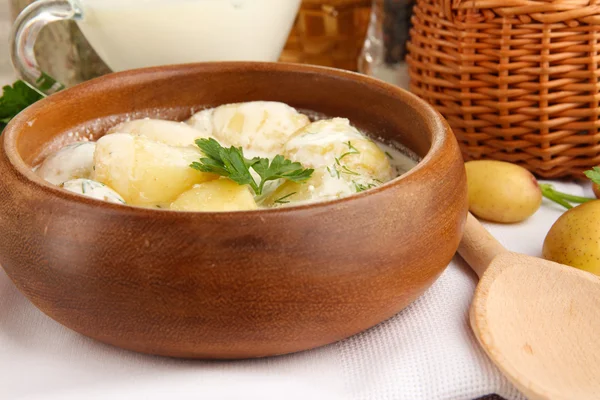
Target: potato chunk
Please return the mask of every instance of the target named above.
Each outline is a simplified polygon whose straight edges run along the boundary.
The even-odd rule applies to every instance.
[[[76,179],[67,181],[60,185],[63,188],[68,191],[92,198],[118,204],[125,204],[124,199],[116,192],[104,184],[99,182],[87,179]]]
[[[246,185],[240,185],[230,179],[224,178],[207,182],[196,185],[191,189],[181,194],[171,205],[169,209],[179,211],[231,211],[252,210],[257,209],[257,205],[252,194]]]
[[[106,134],[123,133],[128,133],[137,136],[143,136],[151,140],[173,146],[183,146],[194,145],[195,139],[209,137],[200,131],[191,127],[187,123],[164,120],[145,118],[122,123],[110,129]]]
[[[214,175],[200,172],[189,167],[191,163],[198,160],[201,156],[200,150],[193,147],[176,147],[152,141],[142,136],[135,136],[127,134],[112,134],[99,138],[94,158],[94,168],[93,179],[109,186],[119,193],[128,204],[150,207],[169,203],[176,199],[180,194],[197,184],[218,178]]]
[[[230,104],[211,109],[202,111],[193,116],[187,123],[202,132],[202,134],[215,137],[222,145],[242,147],[247,154],[253,156],[272,157],[283,152],[284,145],[292,134],[310,123],[310,119],[286,104],[277,102],[257,101],[253,102]]]
[[[92,142],[78,142],[66,146],[46,158],[36,171],[36,174],[50,183],[55,185],[59,185],[69,180],[81,178],[89,178],[92,172],[93,164],[93,160],[96,143]]]
[[[381,183],[391,180],[394,176],[388,157],[374,142],[350,125],[349,120],[342,118],[335,118],[330,120],[323,120],[312,123],[294,134],[286,144],[284,155],[291,160],[300,162],[307,167],[318,168],[328,168],[328,171],[349,181],[359,180],[362,184],[366,178]]]

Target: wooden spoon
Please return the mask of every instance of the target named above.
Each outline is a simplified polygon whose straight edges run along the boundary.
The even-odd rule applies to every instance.
[[[469,213],[463,238],[458,251],[480,278],[471,308],[470,322],[477,339],[490,358],[516,387],[530,399],[573,399],[582,400],[600,399],[600,277],[574,268],[534,257],[509,252],[497,242],[473,216]]]

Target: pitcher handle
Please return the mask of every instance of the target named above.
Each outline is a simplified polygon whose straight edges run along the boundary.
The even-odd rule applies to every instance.
[[[10,57],[15,71],[24,81],[46,94],[54,93],[64,87],[42,72],[35,57],[34,46],[38,36],[43,27],[53,22],[64,20],[76,20],[82,17],[81,9],[72,1],[64,0],[38,0],[25,8],[19,15],[13,25],[10,38],[11,48]]]

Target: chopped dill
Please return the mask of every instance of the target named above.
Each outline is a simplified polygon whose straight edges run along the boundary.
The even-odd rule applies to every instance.
[[[364,184],[358,183],[355,181],[353,181],[355,188],[356,192],[358,193],[372,188],[378,186],[372,183],[366,185]]]
[[[350,175],[354,175],[359,176],[360,174],[353,171],[347,168],[346,166],[342,166],[342,171],[340,172],[345,173]]]
[[[360,151],[354,147],[351,143],[351,141],[349,141],[345,143],[349,148],[349,151],[343,154],[339,157],[339,159],[336,158],[336,162],[337,160],[339,165],[339,160],[340,160],[347,156],[355,154],[360,154]]]
[[[289,200],[285,200],[287,199],[293,195],[297,193],[298,192],[293,192],[280,198],[274,201],[274,203],[281,204],[286,204],[290,202]]]
[[[385,153],[386,155],[389,159],[394,160],[393,156],[388,152],[386,150]]]
[[[328,171],[331,177],[337,177],[339,180],[340,176],[340,173],[338,169],[334,166],[333,170],[329,167],[327,167],[327,171]]]

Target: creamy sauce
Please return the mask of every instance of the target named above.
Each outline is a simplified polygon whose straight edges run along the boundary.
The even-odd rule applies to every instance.
[[[347,118],[329,118],[299,111],[283,103],[265,102],[251,102],[226,105],[197,113],[184,122],[145,118],[113,125],[98,142],[79,142],[65,146],[48,157],[41,165],[33,168],[37,174],[52,183],[72,192],[96,199],[135,206],[183,211],[227,211],[282,207],[339,199],[377,187],[405,173],[417,164],[417,157],[402,146],[371,139],[354,127]],[[195,143],[198,138],[216,140],[216,152],[222,158],[229,146],[242,149],[244,158],[262,157],[265,167],[277,157],[301,164],[302,168],[314,169],[312,174],[299,182],[288,179],[275,179],[267,182],[262,193],[247,182],[252,180],[243,176],[244,162],[240,160],[236,170],[243,173],[232,179],[221,177],[233,172],[233,164],[223,167],[217,172],[191,168],[192,163],[202,164],[209,161]],[[250,166],[249,171],[257,185],[263,178]],[[215,151],[214,143],[207,151]]]
[[[375,140],[375,144],[385,153],[389,160],[391,165],[395,172],[396,176],[400,176],[408,171],[418,164],[416,155],[411,154],[411,156],[406,155],[405,153],[410,153],[406,149],[400,150],[401,146],[397,145],[398,144],[393,145],[387,144],[380,141]]]
[[[301,0],[77,0],[82,10],[83,18],[77,21],[78,26],[103,60],[115,71],[152,66],[193,62],[238,60],[249,61],[276,61],[285,43],[299,7]]]

